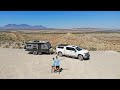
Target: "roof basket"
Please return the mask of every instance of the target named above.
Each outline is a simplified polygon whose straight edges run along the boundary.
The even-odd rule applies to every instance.
[[[68,44],[58,44],[58,46],[68,46]]]

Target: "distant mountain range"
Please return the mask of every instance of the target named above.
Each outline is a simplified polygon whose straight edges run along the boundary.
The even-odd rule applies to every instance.
[[[37,25],[33,26],[26,24],[18,24],[20,25],[14,24],[10,24],[6,25],[2,27],[0,27],[0,29],[4,29],[2,30],[6,29],[4,30],[8,29],[12,30],[10,29],[14,30],[18,30],[25,29],[23,30],[27,29],[29,30],[32,29],[46,29],[48,28],[41,25]]]
[[[48,28],[41,25],[37,25],[33,26],[26,24],[8,24],[2,27],[0,27],[0,31],[5,30],[72,30],[76,31],[74,30],[81,31],[101,31],[112,32],[116,32],[114,31],[120,32],[120,29],[116,29],[104,28],[77,28],[65,29],[55,28],[57,29],[53,28]]]
[[[117,29],[113,28],[115,29],[109,28],[72,28],[72,30],[76,30],[89,31],[100,31],[113,32],[111,31],[115,32],[113,31],[119,31],[120,33],[120,29]]]

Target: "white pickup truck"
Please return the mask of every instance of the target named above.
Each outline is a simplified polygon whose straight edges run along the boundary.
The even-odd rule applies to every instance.
[[[89,59],[90,57],[89,51],[81,48],[77,46],[67,45],[60,45],[56,46],[56,53],[60,56],[64,56],[62,55],[68,56],[75,57],[79,59],[80,60]]]

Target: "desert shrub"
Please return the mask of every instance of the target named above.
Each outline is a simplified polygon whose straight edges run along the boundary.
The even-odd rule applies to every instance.
[[[20,43],[16,43],[16,44],[19,48],[21,44]]]
[[[8,44],[10,47],[13,43],[14,42],[8,42]]]
[[[120,51],[116,51],[119,52],[120,54]]]
[[[12,46],[13,49],[17,47],[13,46]]]
[[[3,41],[2,40],[1,44],[5,44],[7,42]]]
[[[51,53],[55,53],[56,52],[55,49],[51,48],[50,51]]]
[[[23,49],[23,47],[18,47],[18,49]]]
[[[53,49],[57,49],[56,48],[55,44],[54,46],[52,46]]]
[[[15,44],[15,48],[21,49],[25,48],[22,46],[25,44],[18,42],[16,43]]]
[[[97,49],[93,47],[90,47],[89,50],[92,51],[96,51]]]
[[[0,46],[1,48],[2,44],[0,41]]]
[[[5,46],[2,47],[4,48],[9,48],[9,45],[5,45]]]

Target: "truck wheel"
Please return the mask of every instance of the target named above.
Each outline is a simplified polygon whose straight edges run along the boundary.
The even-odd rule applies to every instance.
[[[82,61],[83,60],[83,56],[82,55],[78,55],[78,59]]]
[[[58,56],[62,57],[62,52],[58,52]]]
[[[37,51],[34,51],[33,54],[36,55],[38,54]]]

